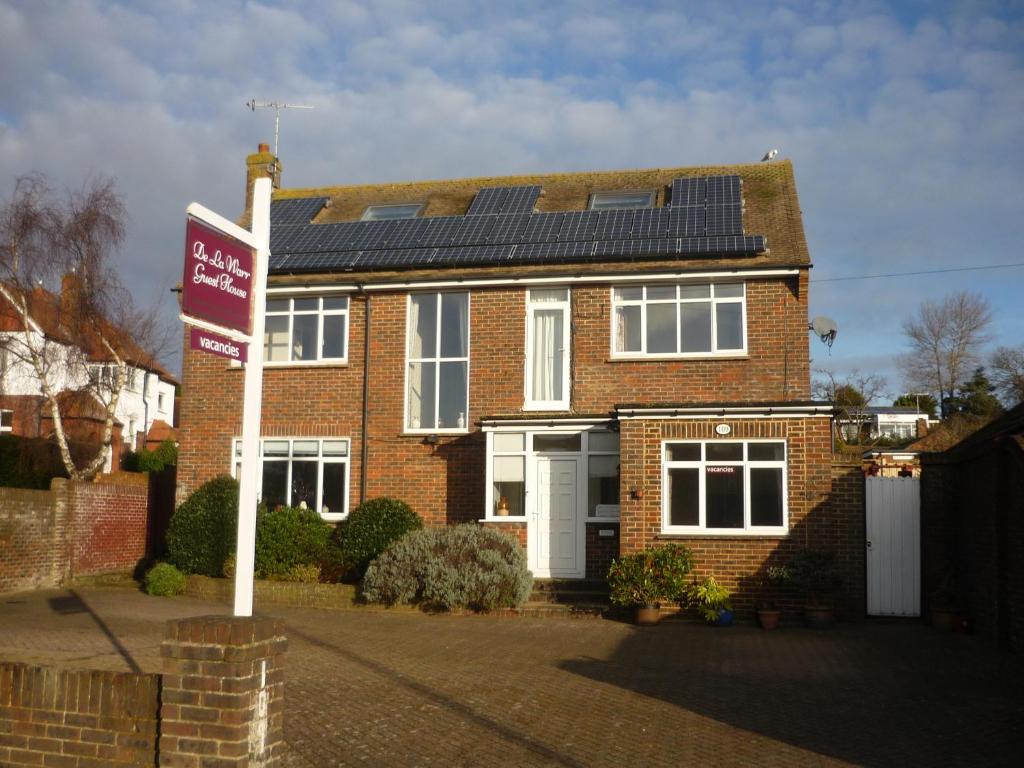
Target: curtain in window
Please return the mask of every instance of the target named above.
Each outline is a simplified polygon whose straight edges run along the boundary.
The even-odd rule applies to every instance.
[[[562,361],[563,311],[559,310],[539,310],[534,313],[533,364],[532,398],[536,401],[553,401],[562,399]]]

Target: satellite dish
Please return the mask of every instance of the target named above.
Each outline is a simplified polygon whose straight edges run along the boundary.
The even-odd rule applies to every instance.
[[[836,323],[830,318],[826,316],[817,316],[811,322],[808,327],[813,331],[830,349],[835,339],[838,331]]]

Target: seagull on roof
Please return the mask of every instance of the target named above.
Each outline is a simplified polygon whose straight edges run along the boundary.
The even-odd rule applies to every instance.
[[[779,148],[773,148],[767,152],[762,159],[761,162],[768,162],[772,160],[777,156],[779,152]]]

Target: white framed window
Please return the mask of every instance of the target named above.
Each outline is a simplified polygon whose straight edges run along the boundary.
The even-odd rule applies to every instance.
[[[128,366],[126,369],[126,388],[132,391],[139,391],[138,386],[138,377],[137,375],[138,371],[135,367]]]
[[[589,202],[589,209],[594,210],[629,209],[636,208],[649,208],[653,206],[654,200],[654,191],[617,192],[605,191],[592,193]]]
[[[166,394],[162,392],[158,393],[157,403],[158,411],[165,412],[166,410]]]
[[[337,363],[347,363],[347,348],[349,301],[347,296],[306,297],[267,298],[264,340],[264,359],[267,364],[310,363],[322,362]]]
[[[362,217],[363,221],[387,220],[413,218],[417,216],[423,207],[423,203],[414,203],[412,204],[395,204],[373,205],[367,207]]]
[[[745,283],[715,283],[711,284],[670,284],[625,286],[612,288],[612,356],[621,358],[640,357],[690,357],[716,355],[739,355],[746,354]]]
[[[13,431],[13,422],[14,414],[13,410],[4,409],[0,409],[0,433],[8,433]]]
[[[532,289],[527,292],[527,346],[525,381],[526,387],[525,410],[565,410],[569,409],[570,393],[571,323],[569,290],[565,288],[550,289]]]
[[[663,532],[672,533],[728,535],[757,534],[780,535],[788,531],[786,442],[773,440],[717,441],[667,441],[662,444],[662,484]]]
[[[263,438],[260,442],[260,501],[272,509],[278,506],[303,506],[318,511],[325,520],[338,520],[348,516],[349,456],[350,442],[348,438],[298,438]],[[233,477],[240,477],[241,440],[234,440]]]
[[[411,293],[408,302],[405,426],[409,432],[465,432],[468,428],[469,368],[469,292]]]

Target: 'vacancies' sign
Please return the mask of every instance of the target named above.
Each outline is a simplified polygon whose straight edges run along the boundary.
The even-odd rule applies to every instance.
[[[252,318],[251,306],[252,302],[253,271],[255,260],[253,248],[191,218],[187,222],[184,275],[182,286],[182,313],[244,334],[251,334]]]

